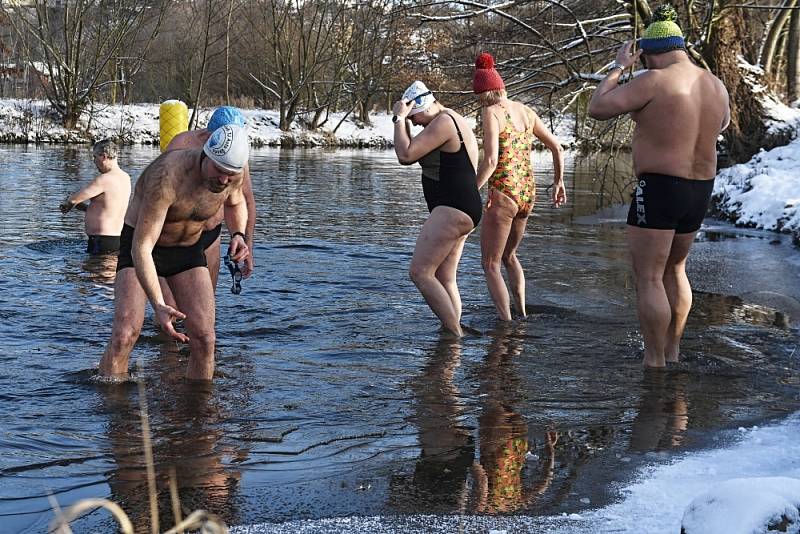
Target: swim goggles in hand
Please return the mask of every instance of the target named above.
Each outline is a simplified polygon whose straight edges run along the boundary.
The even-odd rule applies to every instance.
[[[230,256],[230,254],[226,254],[223,259],[225,265],[228,269],[232,277],[232,283],[231,292],[236,295],[240,294],[242,289],[241,287],[242,275],[238,262],[233,261]]]

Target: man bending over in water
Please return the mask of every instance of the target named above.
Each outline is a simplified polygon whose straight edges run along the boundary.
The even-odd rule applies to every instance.
[[[636,125],[632,143],[636,188],[627,219],[627,238],[632,260],[637,297],[637,307],[645,348],[644,362],[645,367],[664,367],[666,362],[678,362],[680,341],[692,303],[692,292],[685,270],[686,261],[693,241],[708,208],[716,172],[716,142],[720,132],[727,127],[730,117],[728,93],[719,79],[692,63],[686,52],[682,32],[675,22],[677,15],[672,6],[666,5],[654,11],[654,21],[645,29],[639,52],[631,53],[631,41],[623,45],[607,75],[594,92],[587,112],[593,119],[606,120],[629,112]],[[634,64],[641,54],[645,55],[648,70],[623,85],[618,85],[623,71]]]
[[[244,116],[237,108],[229,106],[221,106],[216,109],[209,120],[206,128],[183,132],[175,136],[167,146],[166,151],[181,149],[194,149],[201,148],[215,130],[227,124],[245,127],[246,122]],[[216,288],[219,273],[220,257],[220,236],[224,212],[221,208],[219,212],[207,221],[202,235],[202,239],[213,287]],[[244,262],[242,273],[244,277],[250,277],[255,266],[253,244],[253,240],[256,218],[255,203],[249,171],[249,165],[245,165],[243,172],[242,190],[245,197],[248,213],[245,235],[245,241],[248,247],[249,253]]]
[[[247,211],[242,189],[242,173],[248,159],[249,145],[247,134],[242,127],[227,125],[215,131],[201,149],[168,151],[160,156],[145,169],[137,182],[133,199],[125,217],[115,285],[115,308],[112,336],[99,364],[100,374],[106,376],[127,376],[129,356],[140,333],[144,318],[145,299],[150,300],[156,319],[167,334],[180,341],[190,343],[190,356],[186,378],[208,380],[213,378],[215,339],[215,300],[200,237],[206,222],[217,214],[223,205],[229,207],[226,223],[232,234],[230,252],[234,260],[239,261],[249,253],[244,238]],[[166,278],[179,309],[165,304],[158,276]],[[175,331],[173,321],[184,319],[188,336]]]
[[[94,163],[100,174],[79,191],[67,197],[59,206],[64,215],[74,208],[85,212],[85,231],[88,236],[87,252],[94,255],[118,252],[120,244],[120,235],[131,192],[131,177],[119,167],[117,160],[117,146],[113,141],[106,139],[96,143],[93,148]],[[82,202],[89,201],[88,207]]]

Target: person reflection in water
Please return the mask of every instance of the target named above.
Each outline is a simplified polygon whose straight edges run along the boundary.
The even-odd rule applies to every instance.
[[[467,426],[469,407],[458,387],[456,376],[461,363],[461,347],[457,340],[441,340],[423,371],[413,382],[416,412],[413,422],[417,427],[420,452],[411,483],[400,475],[394,476],[392,482],[393,505],[420,513],[463,513],[468,510],[491,514],[512,512],[528,508],[550,487],[555,473],[555,457],[559,434],[552,431],[544,432],[538,468],[529,463],[528,453],[539,449],[531,444],[526,420],[514,408],[514,396],[519,380],[514,374],[513,359],[521,353],[525,330],[504,323],[502,330],[496,331],[484,364],[479,370],[481,411],[478,417],[479,459],[475,460],[475,431]]]
[[[411,508],[418,511],[422,505],[426,513],[448,513],[455,506],[462,507],[466,498],[466,482],[475,451],[475,443],[470,429],[465,427],[462,420],[465,415],[464,401],[456,383],[455,376],[460,365],[461,347],[459,340],[443,338],[437,344],[420,376],[414,379],[412,386],[414,392],[416,412],[413,421],[418,430],[420,458],[414,467],[412,493],[399,476],[395,478],[393,494],[398,502],[403,492],[416,494]]]
[[[524,336],[524,322],[512,327],[507,324],[500,326],[495,333],[484,364],[479,373],[481,380],[480,392],[484,399],[479,422],[479,459],[473,466],[475,511],[485,513],[506,513],[526,509],[550,488],[555,471],[556,446],[559,436],[557,432],[547,430],[544,434],[543,453],[539,462],[539,472],[537,476],[526,475],[526,461],[530,446],[528,425],[524,417],[514,410],[513,404],[518,401],[513,397],[520,381],[514,372],[514,358],[522,352]]]
[[[236,522],[235,498],[242,474],[233,467],[247,458],[248,451],[226,443],[221,425],[225,418],[220,405],[221,401],[211,382],[189,384],[183,380],[177,351],[165,350],[158,361],[159,376],[154,380],[148,380],[147,398],[161,531],[168,530],[175,522],[170,496],[170,480],[174,475],[180,501],[180,516],[184,518],[193,511],[202,509],[222,517],[229,525]],[[106,387],[101,389],[104,410],[109,418],[108,433],[111,454],[116,465],[109,473],[110,499],[119,504],[129,516],[138,532],[150,532],[150,511],[145,459],[143,451],[138,392],[135,388]]]
[[[464,117],[442,105],[421,81],[415,81],[405,92],[401,100],[393,105],[394,147],[399,162],[404,165],[421,163],[423,191],[430,215],[424,224],[417,240],[410,268],[410,276],[432,310],[441,321],[445,330],[458,337],[463,335],[461,324],[462,303],[456,281],[457,269],[466,239],[478,224],[482,213],[481,201],[476,184],[478,149],[476,138]],[[409,123],[423,127],[423,131],[415,137],[411,136]]]
[[[633,451],[647,452],[678,447],[683,443],[683,438],[688,426],[688,397],[685,385],[689,376],[685,373],[652,371],[646,372],[642,383],[643,391],[639,410],[632,426],[629,448]]]

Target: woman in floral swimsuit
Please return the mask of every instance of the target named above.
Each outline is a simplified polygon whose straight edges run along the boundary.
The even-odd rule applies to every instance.
[[[482,263],[490,293],[501,320],[511,321],[511,313],[509,293],[501,274],[501,262],[505,266],[518,315],[525,317],[525,283],[523,269],[515,253],[522,239],[535,197],[535,185],[531,160],[534,138],[538,138],[552,153],[554,170],[552,202],[557,207],[567,202],[563,178],[563,154],[559,142],[533,111],[525,105],[508,99],[503,81],[494,66],[494,60],[490,54],[484,52],[477,58],[473,86],[482,107],[481,115],[484,133],[483,143],[484,155],[477,172],[479,190],[488,180],[489,193],[481,231]]]

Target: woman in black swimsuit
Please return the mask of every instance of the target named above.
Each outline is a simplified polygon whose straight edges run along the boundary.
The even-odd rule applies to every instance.
[[[462,116],[440,104],[422,82],[416,81],[406,91],[402,99],[394,104],[394,146],[399,162],[408,165],[419,162],[423,170],[422,184],[425,197],[430,213],[417,240],[410,268],[411,278],[447,331],[460,337],[461,300],[456,283],[456,272],[466,239],[481,219],[482,205],[476,182],[476,172],[478,157],[478,145],[472,130]],[[421,134],[411,138],[407,122],[424,127]]]

